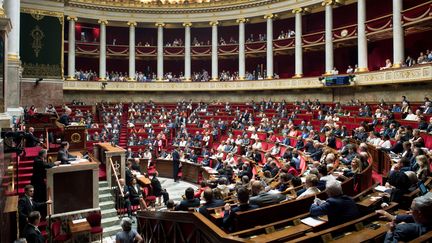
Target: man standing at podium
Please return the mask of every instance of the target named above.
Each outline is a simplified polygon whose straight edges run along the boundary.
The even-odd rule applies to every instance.
[[[31,183],[34,187],[35,192],[35,196],[34,197],[36,201],[45,201],[46,199],[46,186],[45,182],[46,176],[46,169],[52,168],[55,165],[57,165],[61,162],[56,162],[53,164],[47,162],[47,150],[43,149],[39,151],[38,156],[34,159],[33,168],[33,174],[31,178]]]
[[[69,143],[67,141],[63,141],[57,155],[57,161],[58,159],[61,163],[62,164],[70,164],[70,161],[73,161],[77,159],[77,156],[70,155],[68,151],[69,147]]]
[[[178,151],[178,148],[176,147],[173,152],[172,154],[173,162],[173,176],[174,182],[178,182],[178,174],[180,166],[180,155]]]

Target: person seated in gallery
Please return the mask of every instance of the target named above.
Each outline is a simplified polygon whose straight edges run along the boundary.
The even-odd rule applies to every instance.
[[[180,202],[176,207],[175,210],[178,211],[188,211],[190,207],[191,208],[199,207],[200,203],[200,201],[199,199],[194,197],[194,192],[193,188],[190,187],[185,190],[185,199]]]
[[[234,222],[236,212],[243,212],[255,209],[260,207],[258,205],[250,204],[249,201],[249,191],[244,187],[240,187],[237,191],[237,196],[239,203],[237,207],[231,208],[230,204],[225,204],[224,208],[224,212],[223,227],[230,232],[234,231],[233,221]]]
[[[380,67],[380,70],[384,70],[388,69],[392,67],[392,61],[391,63],[390,59],[386,59],[385,62],[385,66],[384,67]]]
[[[275,192],[266,192],[263,183],[260,181],[253,181],[252,184],[251,188],[252,192],[252,197],[250,197],[249,203],[252,204],[259,205],[257,206],[262,207],[278,203],[286,199],[286,196],[283,194]]]
[[[199,212],[205,216],[205,217],[210,218],[210,215],[207,209],[210,208],[220,207],[224,205],[225,204],[223,200],[217,199],[214,198],[214,194],[212,189],[210,188],[206,188],[203,193],[203,197],[205,201],[205,203],[198,209],[198,213]]]
[[[314,174],[310,174],[306,176],[305,182],[305,186],[306,190],[301,193],[296,199],[298,200],[309,196],[317,194],[321,192],[320,189],[317,188],[319,182],[319,178]]]
[[[60,146],[60,148],[57,154],[57,160],[61,162],[61,164],[70,164],[70,161],[73,161],[77,159],[79,157],[69,154],[68,148],[69,150],[69,144],[67,141],[63,141]]]
[[[147,209],[147,206],[144,200],[143,196],[143,192],[139,184],[137,184],[137,180],[134,178],[133,177],[131,185],[129,187],[130,197],[131,205],[140,205],[140,209],[143,210]]]
[[[342,189],[341,184],[334,181],[335,182],[327,182],[326,190],[328,197],[328,199],[324,201],[316,197],[314,201],[310,208],[310,216],[315,217],[326,215],[328,216],[328,222],[329,226],[335,226],[355,219],[359,217],[360,213],[355,202],[350,196],[344,195]]]

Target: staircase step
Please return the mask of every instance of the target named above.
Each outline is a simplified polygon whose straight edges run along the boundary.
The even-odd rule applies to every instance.
[[[112,201],[113,201],[113,198],[111,194],[109,193],[105,193],[103,194],[99,194],[99,202]]]
[[[105,202],[101,202],[100,201],[99,206],[101,209],[102,210],[113,208],[115,207],[115,203],[112,201],[103,201]]]
[[[106,181],[99,181],[99,188],[104,187],[108,187],[108,182]]]
[[[117,210],[114,208],[111,208],[107,209],[101,209],[101,213],[103,218],[107,218],[117,216]]]
[[[110,227],[115,225],[119,225],[120,220],[118,216],[116,216],[112,217],[102,218],[101,223],[103,227],[103,228]]]
[[[111,189],[112,188],[107,187],[103,187],[99,186],[99,194],[103,194],[110,193]]]
[[[110,227],[104,227],[103,230],[103,237],[106,238],[104,237],[109,237],[114,235],[118,232],[122,230],[121,226],[118,224],[119,225],[115,225]]]

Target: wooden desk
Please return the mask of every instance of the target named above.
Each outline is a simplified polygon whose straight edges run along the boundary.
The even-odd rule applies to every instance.
[[[375,223],[380,225],[380,227],[376,229],[368,228],[370,227],[365,227],[364,229],[346,234],[342,237],[335,240],[329,241],[332,242],[342,242],[340,243],[347,242],[363,242],[371,240],[384,234],[385,234],[388,229],[389,228],[385,225],[389,222],[383,221],[376,221]]]
[[[137,178],[137,182],[142,186],[147,186],[151,184],[151,180],[148,178],[142,175],[138,177]]]
[[[271,242],[275,240],[281,241],[284,240],[292,239],[297,236],[302,235],[311,230],[313,228],[305,224],[302,223],[300,224],[288,227],[285,229],[273,232],[272,233],[259,235],[255,237],[250,237],[249,241],[252,242]]]
[[[125,178],[125,164],[126,150],[118,146],[114,146],[110,143],[95,143],[93,150],[95,156],[101,163],[105,164],[106,172],[106,176],[109,188],[115,184],[115,179],[113,178],[114,174],[111,167],[110,160],[111,159],[115,166],[118,170],[118,176],[121,178]]]
[[[379,196],[380,193],[378,192],[373,192],[373,193],[366,196],[358,202],[355,204],[365,207],[369,207],[382,201],[382,197]],[[376,200],[373,198],[377,198]]]
[[[83,234],[87,234],[88,236],[88,242],[91,242],[91,227],[89,223],[87,221],[74,224],[71,220],[69,223],[69,225],[72,241],[73,242],[83,242],[81,241],[77,241],[77,236]]]
[[[18,238],[18,210],[17,212],[18,204],[18,199],[19,201],[18,195],[14,196],[10,196],[6,197],[5,205],[2,219],[4,220],[0,224],[1,227],[4,227],[4,232],[9,232],[2,236],[0,241],[8,242],[12,242],[16,239]]]
[[[181,169],[182,173],[182,179],[193,183],[198,183],[199,175],[201,173],[202,169],[202,165],[184,161],[181,161],[182,165]],[[155,165],[160,177],[164,177],[171,178],[173,177],[173,169],[172,160],[161,159],[157,159]]]

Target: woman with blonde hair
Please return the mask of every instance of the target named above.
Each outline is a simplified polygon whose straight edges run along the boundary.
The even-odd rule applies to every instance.
[[[417,178],[422,181],[425,181],[430,174],[430,168],[429,164],[428,159],[425,155],[420,155],[416,157],[416,163],[417,163],[419,167],[416,172]]]

